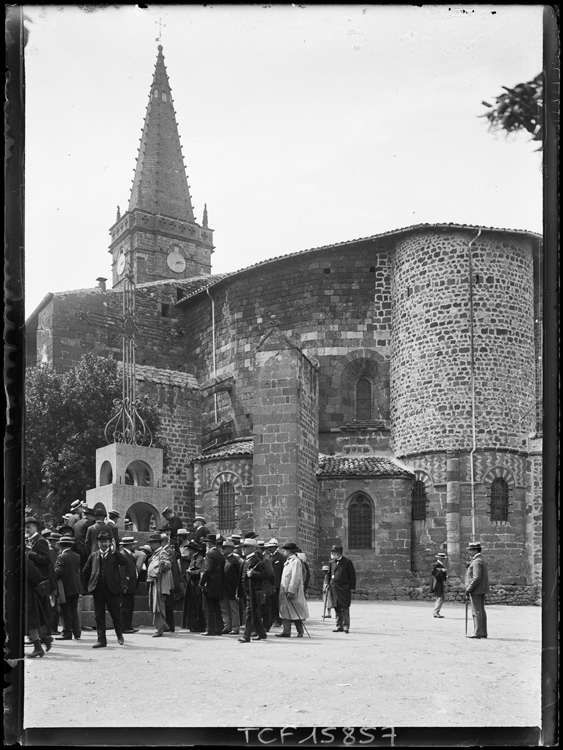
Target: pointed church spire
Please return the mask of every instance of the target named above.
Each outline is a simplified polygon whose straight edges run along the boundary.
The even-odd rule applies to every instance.
[[[204,208],[203,215],[202,225],[204,228],[208,228],[208,217],[207,204],[204,204]]]
[[[153,213],[184,221],[194,222],[194,216],[184,164],[169,82],[162,52],[162,46],[158,44],[158,54],[147,108],[129,205],[129,211],[140,209]]]

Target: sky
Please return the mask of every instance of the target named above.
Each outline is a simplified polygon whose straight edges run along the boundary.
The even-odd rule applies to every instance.
[[[256,6],[115,6],[88,12],[76,6],[24,6],[29,37],[26,49],[25,264],[26,317],[48,293],[96,286],[97,276],[111,277],[108,229],[115,222],[117,206],[126,211],[159,41],[163,46],[197,222],[201,222],[205,202],[214,234],[213,274],[233,271],[276,256],[371,235],[419,223],[459,223],[542,231],[542,156],[527,134],[507,138],[489,133],[482,103],[520,82],[530,80],[542,70],[542,5],[391,6],[366,5]]]

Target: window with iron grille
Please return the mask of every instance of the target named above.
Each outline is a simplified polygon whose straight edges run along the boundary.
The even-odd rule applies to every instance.
[[[427,504],[426,489],[424,482],[420,480],[415,480],[412,489],[412,502],[411,504],[412,520],[426,520],[426,506]]]
[[[372,549],[372,529],[373,525],[372,516],[372,506],[371,502],[367,496],[359,494],[351,501],[348,511],[348,547],[351,549]]]
[[[365,378],[359,378],[356,383],[356,420],[371,420],[372,416],[372,386],[370,381]]]
[[[491,512],[491,521],[508,521],[509,495],[509,488],[507,483],[502,477],[496,477],[491,484],[491,502],[490,506]]]
[[[218,526],[221,531],[233,531],[235,528],[235,487],[229,482],[224,482],[219,486],[218,497],[218,512],[219,510]]]

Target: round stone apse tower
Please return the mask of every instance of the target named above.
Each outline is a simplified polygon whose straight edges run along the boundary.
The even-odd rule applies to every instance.
[[[448,551],[450,570],[454,577],[464,575],[467,545],[474,537],[484,544],[493,582],[513,587],[533,584],[530,560],[531,514],[526,502],[528,437],[535,426],[534,278],[533,267],[534,238],[531,234],[474,228],[431,228],[410,233],[397,242],[392,269],[391,444],[395,454],[416,470],[413,490],[412,573],[427,576],[429,559],[439,550]]]

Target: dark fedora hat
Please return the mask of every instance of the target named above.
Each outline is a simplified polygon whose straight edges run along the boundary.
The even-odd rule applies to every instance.
[[[31,524],[39,525],[39,524],[38,520],[34,517],[32,516],[28,516],[30,517],[26,517],[24,523],[26,524],[24,525]]]
[[[112,540],[112,536],[109,532],[103,531],[97,536],[97,541],[104,540]]]
[[[343,550],[343,546],[341,545],[333,545],[331,549],[331,551],[341,551]]]
[[[244,533],[242,536],[242,538],[247,539],[252,539],[250,538],[257,539],[257,533],[253,531],[251,531]]]
[[[192,549],[196,551],[201,552],[201,546],[196,542],[192,540],[186,545],[188,549]]]
[[[151,533],[148,538],[149,543],[150,542],[157,542],[155,541],[161,542],[162,538],[161,533],[155,532],[157,533]]]
[[[56,531],[51,531],[50,535],[49,536],[50,540],[57,541],[63,537],[64,536],[60,533]]]
[[[210,533],[206,535],[206,537],[201,541],[205,541],[207,543],[211,543],[215,544],[217,541],[217,535],[215,534]]]
[[[67,535],[74,536],[74,531],[72,527],[67,524],[62,524],[64,525],[59,526],[57,530],[59,532],[63,535]]]
[[[97,517],[105,517],[106,515],[106,511],[100,508],[99,508],[94,511],[94,515]]]
[[[282,546],[282,549],[285,549],[293,551],[297,551],[298,547],[297,543],[292,542],[288,542]]]
[[[468,547],[468,549],[478,549],[480,550],[482,546],[480,542],[471,542]]]

